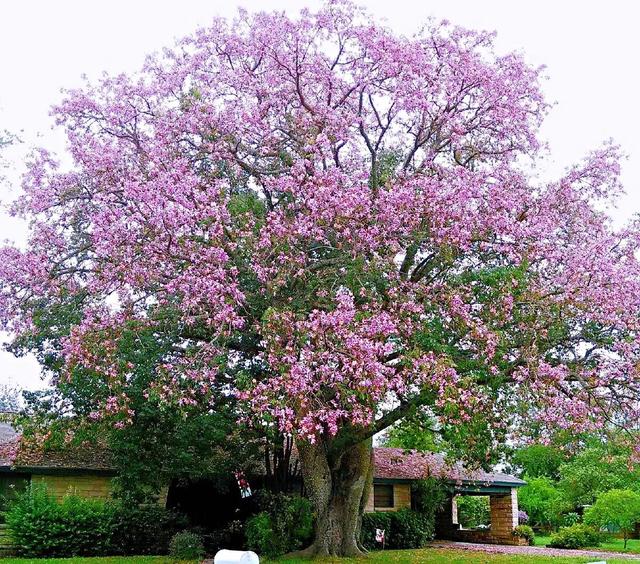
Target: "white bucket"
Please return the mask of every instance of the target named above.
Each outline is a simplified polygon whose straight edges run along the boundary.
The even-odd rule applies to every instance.
[[[249,551],[240,551],[223,549],[223,550],[218,551],[214,558],[214,564],[259,564],[259,557],[255,552]]]

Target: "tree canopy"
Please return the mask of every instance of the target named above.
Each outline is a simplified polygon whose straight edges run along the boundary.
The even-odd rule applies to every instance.
[[[60,383],[90,373],[96,385],[107,391],[91,418],[113,417],[126,426],[135,414],[128,385],[138,366],[117,356],[120,341],[150,334],[164,345],[143,396],[181,410],[230,398],[247,421],[275,428],[298,439],[305,478],[322,526],[341,531],[315,547],[323,553],[355,553],[356,510],[365,486],[345,487],[355,498],[339,501],[324,481],[367,474],[365,443],[374,435],[424,404],[451,440],[466,441],[484,461],[521,417],[538,433],[637,424],[639,266],[637,222],[616,230],[604,210],[620,193],[618,148],[610,144],[596,150],[554,182],[541,182],[530,172],[544,157],[537,131],[548,108],[540,88],[541,69],[529,67],[519,54],[495,54],[492,34],[466,30],[446,23],[429,25],[413,39],[397,36],[348,2],[330,1],[316,12],[303,11],[300,16],[242,12],[232,23],[221,19],[148,60],[139,74],[110,76],[69,93],[53,112],[66,134],[72,165],[64,168],[46,149],[35,153],[13,211],[30,222],[31,234],[27,248],[7,246],[0,251],[0,318],[3,328],[24,339],[38,334],[38,317],[72,304],[73,321],[58,341],[39,340],[44,354],[56,346],[61,352]],[[336,513],[354,525],[329,527],[335,503],[352,504]],[[358,470],[339,472],[339,465],[354,463]]]
[[[617,529],[623,532],[624,544],[626,550],[628,538],[635,528],[636,524],[640,521],[640,494],[634,491],[626,489],[614,489],[600,494],[594,505],[588,508],[585,514],[585,522],[600,527],[608,527],[613,529]]]

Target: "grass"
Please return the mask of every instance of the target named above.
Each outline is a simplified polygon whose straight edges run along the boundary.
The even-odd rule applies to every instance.
[[[593,558],[493,554],[473,551],[432,548],[417,550],[396,550],[371,552],[367,557],[344,559],[324,559],[322,564],[550,564],[577,564],[593,562]],[[167,557],[140,556],[131,557],[30,559],[24,558],[10,558],[0,559],[0,564],[175,564],[175,561]],[[309,560],[290,558],[281,558],[274,560],[260,560],[264,564],[310,564]],[[622,544],[621,539],[615,539],[611,542],[602,545],[609,550],[617,550]],[[640,540],[630,541],[629,552],[636,551],[640,552]],[[607,564],[629,564],[629,560],[607,559]],[[549,541],[549,537],[538,537],[535,544],[542,546]],[[184,561],[180,564],[197,564]]]
[[[134,557],[97,557],[53,558],[44,558],[40,559],[28,558],[0,558],[0,564],[175,564],[175,560],[162,556],[136,556]],[[181,564],[191,564],[191,562],[181,560]]]
[[[608,551],[640,554],[640,540],[636,539],[629,539],[627,543],[627,548],[624,550],[624,543],[623,539],[611,537],[600,545],[599,547],[594,547],[594,550]],[[536,536],[535,541],[535,546],[546,546],[550,541],[551,536]]]
[[[404,550],[371,552],[366,558],[340,559],[325,559],[322,563],[333,564],[576,564],[593,562],[594,558],[576,557],[561,557],[493,554],[464,550],[427,548],[419,550]],[[266,560],[263,564],[309,564],[308,560],[280,558],[276,560]],[[630,560],[612,559],[607,559],[607,564],[629,564]]]

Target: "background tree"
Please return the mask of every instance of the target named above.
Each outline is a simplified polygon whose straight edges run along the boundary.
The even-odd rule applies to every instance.
[[[525,420],[539,432],[637,424],[639,266],[636,257],[639,239],[636,223],[616,232],[602,211],[620,191],[617,149],[607,145],[553,183],[542,184],[526,172],[542,157],[537,132],[547,107],[539,87],[539,73],[515,54],[495,55],[492,34],[433,24],[413,39],[398,37],[349,3],[333,1],[294,20],[282,14],[242,14],[232,23],[221,20],[149,60],[136,76],[118,75],[70,93],[53,112],[65,130],[74,166],[65,169],[45,150],[36,153],[13,211],[31,222],[28,249],[8,247],[0,252],[0,316],[4,329],[23,339],[36,335],[42,309],[71,306],[71,329],[50,346],[62,352],[59,383],[90,375],[103,394],[96,414],[129,426],[136,412],[126,386],[139,367],[117,355],[122,340],[151,335],[162,345],[142,397],[189,415],[196,409],[217,409],[228,401],[246,421],[294,438],[317,523],[311,554],[357,554],[360,520],[372,472],[371,437],[425,404],[454,444],[464,444],[486,465],[510,430],[510,421]]]
[[[562,496],[555,482],[545,476],[539,477],[526,477],[527,484],[518,490],[518,495],[519,505],[528,515],[530,525],[548,530],[557,526],[560,522],[562,510],[564,509]]]
[[[519,475],[525,475],[530,478],[535,477],[547,477],[557,481],[559,477],[560,466],[569,458],[569,454],[552,445],[533,444],[516,450],[510,458],[510,462],[513,469]]]
[[[0,412],[7,413],[17,413],[20,409],[20,391],[15,387],[8,384],[0,384]]]
[[[614,489],[600,494],[594,505],[585,511],[585,522],[603,528],[608,527],[622,531],[624,540],[624,548],[626,549],[629,536],[634,530],[637,523],[640,522],[640,494],[634,491],[626,489]]]
[[[422,411],[417,411],[415,414],[407,416],[385,431],[383,442],[383,446],[394,448],[401,448],[409,450],[414,450],[426,452],[440,452],[445,448],[441,437],[440,431],[437,427],[437,423],[431,415]]]
[[[570,507],[577,508],[593,504],[600,493],[615,489],[640,489],[640,471],[634,464],[630,462],[631,452],[628,446],[620,445],[614,437],[604,442],[600,440],[593,440],[588,444],[569,461],[560,467],[560,478],[558,485],[566,504]]]

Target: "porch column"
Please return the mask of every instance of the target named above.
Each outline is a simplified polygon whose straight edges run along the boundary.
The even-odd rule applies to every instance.
[[[498,539],[512,540],[512,532],[518,524],[518,509],[517,492],[516,488],[511,488],[510,493],[502,494],[490,494],[490,501],[491,525],[491,534]]]

